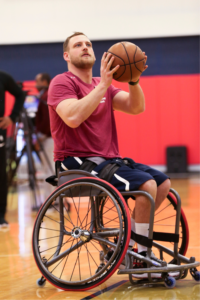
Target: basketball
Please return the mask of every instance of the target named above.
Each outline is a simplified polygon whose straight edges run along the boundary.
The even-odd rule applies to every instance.
[[[119,69],[113,74],[113,78],[118,81],[120,82],[124,82],[137,81],[138,77],[141,75],[144,70],[145,62],[145,56],[141,49],[136,45],[132,43],[128,42],[119,42],[110,47],[107,52],[112,54],[115,58],[112,64],[111,68],[112,70],[115,66],[120,65]]]

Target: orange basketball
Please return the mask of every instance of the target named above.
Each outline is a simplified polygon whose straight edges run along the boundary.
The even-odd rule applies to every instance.
[[[119,42],[110,47],[107,52],[112,54],[115,58],[111,67],[111,69],[118,65],[120,65],[119,69],[113,74],[113,78],[118,81],[123,82],[125,82],[136,81],[143,71],[144,70],[145,62],[145,56],[140,48],[136,45],[132,43],[128,42]]]

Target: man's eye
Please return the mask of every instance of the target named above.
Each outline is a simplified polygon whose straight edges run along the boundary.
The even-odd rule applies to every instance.
[[[90,47],[91,47],[91,44],[88,43],[87,46]]]
[[[80,46],[82,44],[77,44],[76,47]]]

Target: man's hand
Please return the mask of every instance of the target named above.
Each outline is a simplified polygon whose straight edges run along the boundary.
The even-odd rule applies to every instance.
[[[101,82],[100,82],[103,86],[107,88],[111,85],[113,77],[113,74],[117,71],[120,66],[118,65],[114,68],[111,71],[110,69],[114,60],[114,55],[113,57],[111,53],[107,53],[105,52],[102,57],[101,62],[100,75],[101,73]]]
[[[147,58],[147,54],[146,56],[144,51],[143,53],[145,57],[143,68],[142,72],[146,70],[148,67],[148,65],[146,65]]]
[[[145,54],[145,52],[143,52],[143,53],[145,57],[144,61],[143,62],[143,69],[140,71],[144,72],[148,67],[148,65],[146,65],[147,57]],[[142,73],[136,78],[134,78],[134,82],[136,82],[140,77]]]
[[[10,117],[8,116],[4,116],[6,117],[0,117],[0,128],[5,129],[11,124],[13,123]]]

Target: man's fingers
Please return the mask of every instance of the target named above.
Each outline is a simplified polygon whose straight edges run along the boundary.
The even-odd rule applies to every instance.
[[[111,53],[105,53],[107,54],[105,58],[105,60],[107,63],[110,59],[112,55]]]
[[[119,69],[120,65],[118,65],[110,71],[110,74],[113,74]]]
[[[108,62],[107,65],[107,70],[110,70],[110,68],[115,58],[114,57],[113,55]]]
[[[106,52],[104,52],[104,53],[101,60],[104,61],[104,60],[106,56]]]

